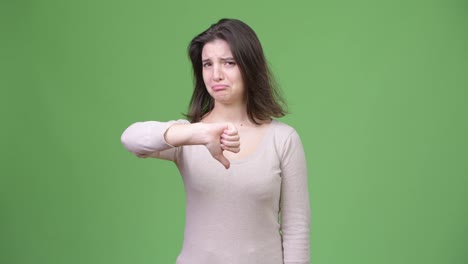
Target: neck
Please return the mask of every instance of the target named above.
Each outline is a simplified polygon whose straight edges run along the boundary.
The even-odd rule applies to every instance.
[[[203,119],[209,122],[230,122],[236,124],[247,124],[252,122],[249,120],[245,104],[239,105],[227,105],[223,104],[215,103],[215,105],[211,112]]]

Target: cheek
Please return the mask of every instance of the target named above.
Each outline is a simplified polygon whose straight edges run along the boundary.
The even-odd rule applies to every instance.
[[[238,85],[243,86],[244,84],[243,79],[240,73],[238,73],[235,75],[235,79],[238,84]]]
[[[237,68],[237,70],[233,72],[233,76],[237,82],[242,83],[243,81],[241,73]]]

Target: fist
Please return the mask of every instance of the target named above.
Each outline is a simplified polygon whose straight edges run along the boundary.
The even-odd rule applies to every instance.
[[[217,160],[227,169],[230,167],[230,163],[228,159],[223,155],[223,151],[230,151],[237,154],[240,150],[240,137],[236,128],[232,123],[215,123],[213,124],[208,124],[209,127],[208,132],[209,139],[207,144],[204,144],[214,158]]]

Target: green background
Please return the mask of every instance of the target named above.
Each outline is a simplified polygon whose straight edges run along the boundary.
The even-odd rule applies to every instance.
[[[468,3],[460,0],[408,1],[151,1],[147,0],[125,1],[95,0],[75,1],[23,1],[3,0],[0,5],[1,55],[0,74],[1,96],[0,263],[10,264],[101,263],[174,263],[182,245],[184,218],[184,193],[181,179],[173,163],[152,159],[137,159],[120,145],[120,134],[130,123],[138,121],[179,119],[186,110],[192,88],[191,71],[185,48],[191,38],[222,17],[240,18],[254,28],[263,44],[267,57],[288,101],[291,114],[281,120],[295,127],[301,135],[307,154],[312,213],[311,254],[312,263],[323,264],[468,263],[468,103]]]

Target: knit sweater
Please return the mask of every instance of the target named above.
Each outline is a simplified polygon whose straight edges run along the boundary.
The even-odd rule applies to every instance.
[[[308,264],[310,247],[309,237],[310,223],[310,215],[306,160],[301,141],[295,129],[277,120],[272,121],[256,150],[246,157],[238,160],[230,160],[231,165],[229,169],[225,169],[220,162],[214,159],[204,145],[190,145],[173,147],[165,142],[164,133],[173,123],[189,123],[185,120],[164,122],[150,121],[133,123],[124,132],[121,138],[124,145],[128,150],[136,154],[149,154],[156,151],[160,152],[160,157],[174,162],[177,166],[183,179],[186,196],[186,216],[183,246],[175,264]]]

